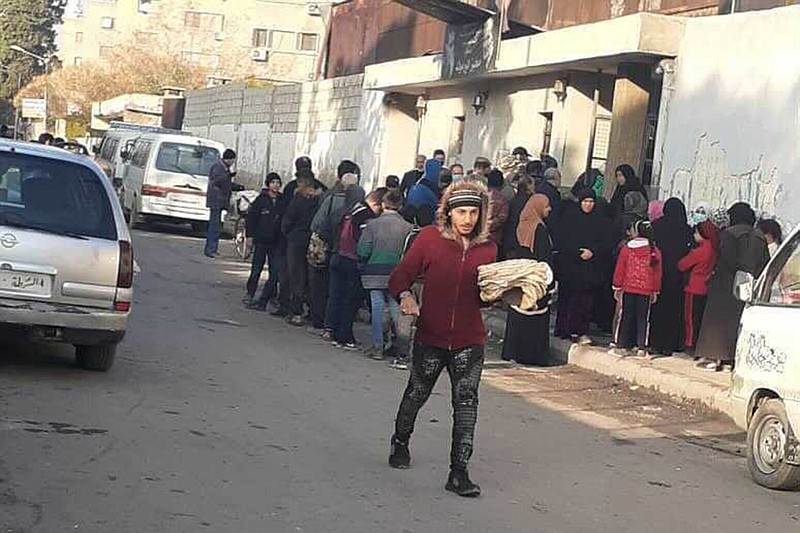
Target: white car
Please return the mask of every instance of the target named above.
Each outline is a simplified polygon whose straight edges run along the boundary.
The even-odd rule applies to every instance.
[[[740,271],[737,275],[734,289],[738,298],[747,303],[742,316],[737,346],[735,370],[731,395],[737,424],[747,430],[747,457],[750,473],[757,483],[773,489],[788,490],[800,488],[800,443],[797,433],[800,429],[800,318],[800,227],[784,243],[757,282],[748,274]]]
[[[97,165],[90,158],[52,147],[0,139],[0,334],[69,343],[76,347],[77,363],[88,370],[108,370],[113,363],[118,344],[125,335],[131,306],[134,262],[130,236],[112,185]]]

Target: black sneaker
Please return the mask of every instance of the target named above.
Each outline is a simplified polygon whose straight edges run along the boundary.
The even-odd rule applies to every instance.
[[[466,468],[451,468],[448,480],[445,489],[458,495],[464,497],[476,497],[481,494],[481,490],[479,486],[471,481]]]
[[[389,460],[389,464],[392,468],[401,469],[409,469],[411,461],[408,443],[403,443],[392,436],[391,443],[391,450]]]

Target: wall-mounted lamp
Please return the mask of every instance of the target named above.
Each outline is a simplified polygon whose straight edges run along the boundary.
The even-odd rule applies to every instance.
[[[478,92],[474,97],[472,104],[472,108],[474,109],[476,116],[479,115],[485,111],[487,99],[488,99],[488,92]]]
[[[557,98],[558,102],[563,102],[567,96],[567,92],[568,84],[567,80],[562,78],[558,78],[555,82],[553,88],[553,92]]]
[[[416,104],[416,109],[418,117],[421,117],[425,115],[427,110],[427,100],[424,95],[420,95],[417,99]]]

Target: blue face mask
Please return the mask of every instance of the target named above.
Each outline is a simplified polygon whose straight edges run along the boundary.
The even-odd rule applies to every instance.
[[[708,216],[706,213],[702,212],[693,212],[692,215],[692,219],[694,223],[694,225],[697,225],[708,220]]]

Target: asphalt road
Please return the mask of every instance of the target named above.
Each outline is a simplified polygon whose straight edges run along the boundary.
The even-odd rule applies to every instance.
[[[542,371],[494,367],[485,372],[472,477],[485,489],[480,500],[464,500],[445,492],[450,426],[448,383],[445,376],[421,417],[412,445],[413,468],[397,472],[386,467],[388,440],[406,374],[358,354],[340,351],[276,319],[240,307],[245,268],[230,259],[202,259],[200,240],[163,231],[135,234],[136,255],[141,266],[130,329],[113,369],[105,375],[76,370],[69,347],[24,345],[0,338],[0,531],[50,533],[76,531],[125,533],[166,532],[481,532],[704,532],[799,531],[800,495],[762,490],[749,481],[741,454],[741,438],[729,422],[701,410],[572,367]]]

